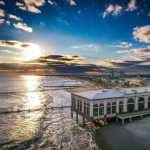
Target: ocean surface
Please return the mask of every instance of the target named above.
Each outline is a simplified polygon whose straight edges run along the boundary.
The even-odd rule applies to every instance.
[[[94,137],[91,130],[87,128],[83,128],[78,124],[76,124],[75,119],[70,118],[70,108],[52,110],[51,107],[64,106],[71,106],[70,93],[66,92],[64,88],[70,88],[70,86],[82,85],[82,82],[73,79],[69,79],[64,77],[48,76],[28,76],[30,75],[22,76],[16,76],[0,75],[0,150],[11,149],[34,149],[49,150],[54,149],[71,150],[88,150],[92,149],[94,141],[93,142]]]

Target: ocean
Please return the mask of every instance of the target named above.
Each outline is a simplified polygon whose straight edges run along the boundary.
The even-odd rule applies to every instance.
[[[48,150],[52,149],[73,150],[89,150],[93,148],[94,137],[93,133],[90,128],[83,128],[72,119],[70,115],[70,108],[52,110],[51,107],[71,106],[71,100],[70,93],[66,92],[64,88],[65,88],[82,84],[82,82],[77,80],[63,77],[51,76],[43,76],[19,75],[15,76],[7,75],[0,75],[0,150],[13,149],[35,149]]]

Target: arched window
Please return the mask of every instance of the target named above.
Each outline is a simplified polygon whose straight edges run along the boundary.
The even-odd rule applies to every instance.
[[[123,113],[123,102],[121,100],[119,103],[119,112],[120,114]]]
[[[76,99],[72,98],[72,108],[76,108]]]
[[[77,100],[77,110],[79,110],[79,100]]]
[[[149,95],[148,102],[148,108],[150,108],[150,97]]]
[[[129,100],[128,98],[127,105],[127,112],[130,113],[134,112],[134,99],[130,98]]]
[[[99,115],[104,115],[104,104],[102,102],[99,106]]]
[[[112,113],[116,113],[116,102],[113,102],[112,105]]]
[[[74,107],[74,99],[72,98],[71,102],[71,106]]]
[[[138,109],[139,111],[143,111],[144,109],[144,98],[142,97],[141,96],[138,100]]]
[[[93,116],[98,116],[98,106],[99,105],[95,104],[93,106]]]
[[[75,109],[76,107],[76,99],[74,99],[74,105],[73,103]]]
[[[107,114],[111,114],[111,103],[107,103]]]
[[[82,113],[82,101],[79,101],[79,109]]]
[[[85,112],[87,112],[86,109],[87,111],[86,104],[85,102],[84,105],[84,114],[88,114]]]
[[[87,104],[87,115],[91,114],[90,113],[90,106],[91,105]]]

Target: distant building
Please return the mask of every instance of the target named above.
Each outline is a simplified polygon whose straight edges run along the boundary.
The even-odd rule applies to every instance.
[[[72,93],[71,96],[72,103],[71,104],[71,111],[73,116],[73,112],[76,112],[77,118],[78,121],[78,115],[80,115],[85,119],[90,120],[88,121],[104,120],[106,123],[106,119],[115,117],[119,114],[129,114],[129,116],[135,112],[140,112],[140,116],[144,110],[150,109],[150,87],[142,87],[140,88],[126,88],[119,90],[108,89],[91,91]]]
[[[136,85],[136,86],[140,85],[141,81],[140,79],[136,78],[130,78],[132,79],[127,79],[124,81],[130,85]]]
[[[125,72],[117,71],[113,70],[109,72],[109,77],[112,78],[120,78],[125,76]]]

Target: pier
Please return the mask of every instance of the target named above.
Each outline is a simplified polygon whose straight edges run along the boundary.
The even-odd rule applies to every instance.
[[[150,110],[145,110],[143,111],[139,111],[131,113],[122,114],[118,114],[116,117],[116,123],[118,123],[118,119],[121,119],[122,123],[123,126],[125,122],[125,119],[130,119],[130,123],[132,120],[132,118],[139,117],[141,117],[142,120],[142,117],[146,115],[150,115]]]
[[[150,114],[150,87],[140,87],[136,88],[132,88],[114,89],[104,89],[88,91],[73,93],[71,93],[71,113],[72,115],[74,111],[76,115],[76,120],[78,123],[78,115],[82,116],[83,118],[83,125],[85,121],[86,120],[92,122],[96,122],[101,124],[105,126],[106,124],[107,126],[107,120],[111,118],[116,118],[116,122],[118,122],[118,119],[121,119],[123,125],[125,119],[129,118],[131,123],[133,117],[134,118],[140,116],[141,118],[145,115],[146,115]]]

